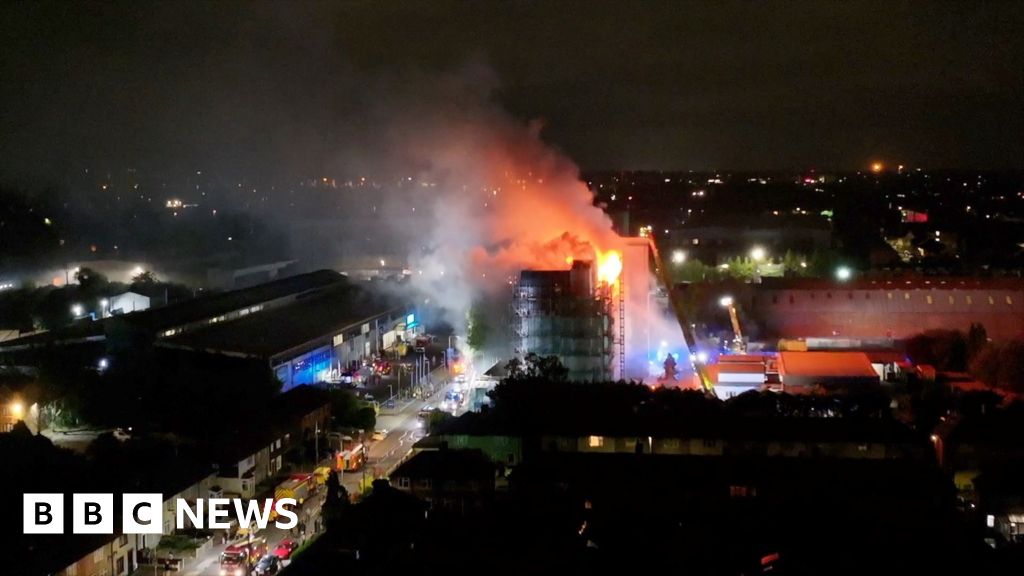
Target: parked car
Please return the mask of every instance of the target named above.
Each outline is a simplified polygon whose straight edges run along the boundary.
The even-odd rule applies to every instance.
[[[289,539],[283,539],[274,550],[274,555],[278,557],[279,559],[284,560],[290,559],[293,552],[298,548],[299,544],[293,540]]]
[[[377,441],[383,440],[387,437],[388,433],[388,429],[375,430],[371,437],[372,440]]]
[[[279,557],[273,554],[267,554],[256,564],[253,570],[254,573],[259,576],[270,576],[278,574],[282,567],[281,561]]]

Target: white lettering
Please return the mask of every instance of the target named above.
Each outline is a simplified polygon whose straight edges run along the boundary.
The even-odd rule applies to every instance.
[[[256,500],[249,500],[247,506],[244,510],[242,500],[238,499],[234,499],[233,503],[240,526],[251,526],[254,520],[259,529],[262,530],[266,528],[269,521],[270,513],[272,505],[272,500],[264,500],[264,504],[262,508],[262,515],[260,515],[260,510]]]
[[[186,515],[196,529],[203,529],[204,522],[203,503],[203,499],[197,499],[196,504],[196,510],[194,514],[187,500],[181,499],[176,499],[176,525],[179,530],[187,529],[188,525],[183,521]]]
[[[228,522],[218,521],[219,518],[225,518],[229,515],[229,510],[219,508],[229,504],[231,500],[224,498],[214,498],[208,500],[208,512],[209,516],[208,529],[227,529],[231,526]]]
[[[127,534],[161,534],[163,528],[161,524],[163,503],[164,499],[162,494],[156,493],[148,494],[122,494],[122,533]]]
[[[274,502],[274,508],[279,517],[286,517],[290,518],[290,522],[284,523],[279,520],[275,522],[276,528],[285,530],[290,529],[296,526],[298,522],[297,514],[290,509],[298,503],[292,498],[283,498]]]

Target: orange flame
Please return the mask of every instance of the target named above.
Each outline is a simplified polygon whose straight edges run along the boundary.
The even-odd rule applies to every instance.
[[[598,255],[598,280],[609,285],[614,284],[618,279],[623,267],[620,253],[616,251],[610,251]]]

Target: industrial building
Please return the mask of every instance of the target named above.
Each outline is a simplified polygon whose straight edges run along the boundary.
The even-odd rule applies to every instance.
[[[413,308],[384,295],[373,292],[333,271],[321,270],[238,290],[216,294],[131,314],[117,315],[95,321],[81,321],[62,329],[2,342],[0,346],[0,363],[21,364],[20,354],[52,346],[91,346],[97,358],[110,350],[151,346],[256,359],[267,362],[287,390],[295,386],[328,380],[340,371],[367,357],[380,354],[422,329]]]
[[[395,344],[412,339],[420,327],[415,313],[384,296],[370,292],[361,286],[344,280],[329,288],[285,306],[247,315],[232,321],[213,322],[206,326],[161,340],[159,346],[259,359],[267,362],[286,390],[301,385],[329,381],[340,372],[367,357],[380,354]]]
[[[651,266],[652,256],[650,240],[645,237],[622,237],[615,251],[606,253],[620,259],[621,269],[611,278],[602,278],[595,262],[575,260],[569,270],[523,270],[513,286],[510,320],[514,353],[521,358],[532,352],[541,356],[556,355],[569,370],[569,378],[575,380],[649,380],[660,369],[664,357],[658,357],[659,345],[670,339],[673,346],[683,346],[682,331],[669,319],[671,334],[664,334],[663,318],[656,311],[661,299],[657,293]]]
[[[86,343],[96,343],[113,346],[170,337],[215,323],[238,319],[249,314],[287,305],[343,281],[344,276],[329,270],[322,270],[290,277],[244,289],[212,294],[134,313],[114,316],[95,321],[83,319],[60,329],[38,333],[4,342],[0,349],[0,354],[56,345],[74,345]]]
[[[885,279],[870,278],[835,281],[815,279],[786,279],[766,278],[750,292],[744,307],[766,337],[791,338],[904,339],[930,329],[954,329],[966,332],[972,323],[982,323],[991,339],[1002,340],[1024,337],[1024,280],[1008,278],[979,278],[898,277]]]

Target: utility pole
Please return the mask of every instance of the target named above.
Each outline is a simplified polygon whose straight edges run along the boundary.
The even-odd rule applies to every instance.
[[[319,420],[317,420],[315,424],[315,442],[314,465],[313,464],[314,471],[318,467],[319,461],[319,452],[318,448],[319,432]]]

